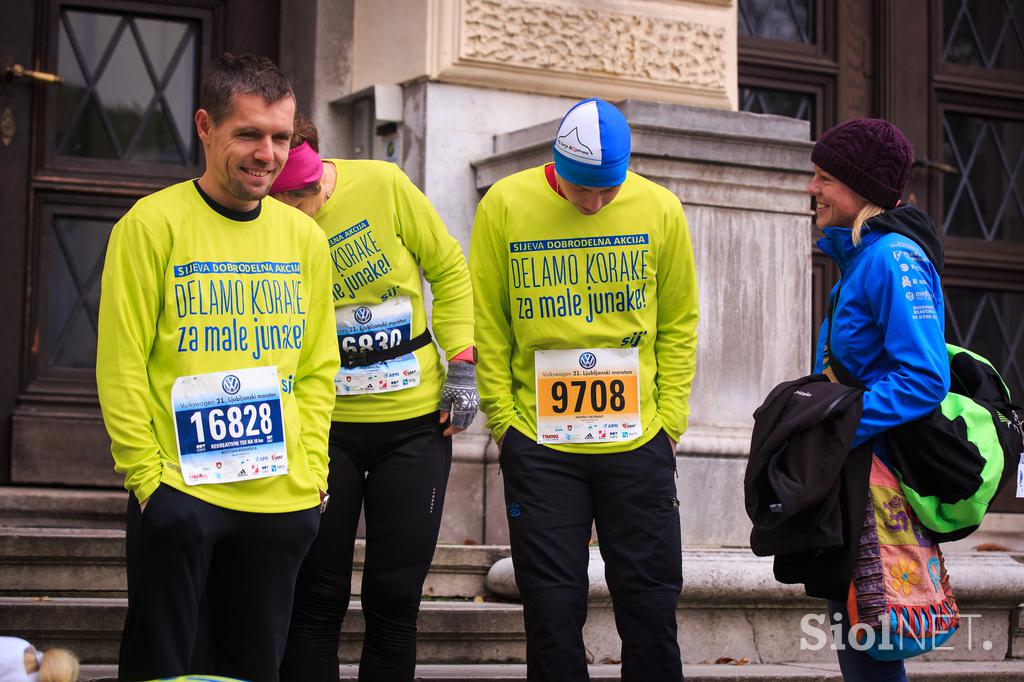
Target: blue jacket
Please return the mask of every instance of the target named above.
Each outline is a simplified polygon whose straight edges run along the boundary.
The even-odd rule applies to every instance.
[[[852,445],[856,446],[894,426],[920,418],[938,406],[949,390],[949,366],[944,337],[944,308],[939,275],[942,265],[942,250],[930,219],[916,208],[908,206],[888,211],[866,222],[860,246],[853,245],[851,228],[828,227],[817,246],[837,263],[842,275],[829,297],[835,307],[830,354],[839,359],[844,367],[868,388],[863,397],[863,414]],[[815,357],[815,372],[823,371],[828,325],[827,314],[819,333]],[[885,449],[876,441],[876,451]]]

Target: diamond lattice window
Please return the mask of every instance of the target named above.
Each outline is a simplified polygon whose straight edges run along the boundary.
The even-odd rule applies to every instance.
[[[58,71],[66,80],[59,92],[57,110],[57,151],[58,155],[128,161],[191,165],[197,162],[197,146],[192,124],[192,115],[196,107],[199,45],[197,22],[68,9],[61,10],[58,40]]]
[[[46,331],[46,347],[49,366],[90,369],[95,366],[98,311],[100,291],[100,283],[106,247],[113,221],[72,216],[55,216],[52,221],[50,239],[49,277]]]
[[[740,110],[756,113],[780,115],[813,122],[814,116],[814,97],[810,94],[766,88],[746,87],[740,87]]]
[[[951,342],[970,349],[984,356],[1000,371],[1014,399],[1019,404],[1024,396],[1024,293],[987,290],[948,286],[943,290],[946,313],[946,335]]]
[[[945,161],[957,170],[957,174],[946,175],[943,182],[944,215],[943,228],[947,235],[960,237],[1024,244],[1024,122],[950,112],[944,115]]]
[[[816,43],[814,11],[816,0],[739,0],[739,12],[738,23],[739,35],[774,40],[807,44]]]
[[[1001,69],[1024,70],[1024,0],[943,0],[943,58],[946,63]]]

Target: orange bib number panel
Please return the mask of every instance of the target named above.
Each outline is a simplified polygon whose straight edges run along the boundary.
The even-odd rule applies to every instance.
[[[538,443],[591,442],[608,442],[633,440],[641,435],[639,388],[639,358],[637,348],[624,349],[584,349],[535,351],[535,363]]]

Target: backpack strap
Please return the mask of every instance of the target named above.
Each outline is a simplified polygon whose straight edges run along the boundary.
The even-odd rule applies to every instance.
[[[831,341],[831,333],[833,320],[842,288],[842,277],[840,277],[839,284],[835,293],[830,302],[828,318],[826,346],[825,344],[823,362],[827,357],[828,365],[824,372],[834,382],[850,387],[867,390],[866,385],[855,377],[843,364],[835,353]]]

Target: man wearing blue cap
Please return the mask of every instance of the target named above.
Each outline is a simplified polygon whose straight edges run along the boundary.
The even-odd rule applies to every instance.
[[[479,356],[478,381],[482,407],[500,451],[516,581],[523,599],[529,681],[572,681],[589,679],[581,631],[586,619],[590,527],[595,524],[622,645],[622,679],[626,682],[675,682],[683,680],[675,614],[682,582],[680,528],[675,480],[675,446],[686,427],[696,351],[697,287],[689,230],[680,202],[669,190],[628,171],[631,131],[618,109],[599,99],[586,99],[568,110],[553,142],[554,162],[497,181],[478,206],[470,252]]]

